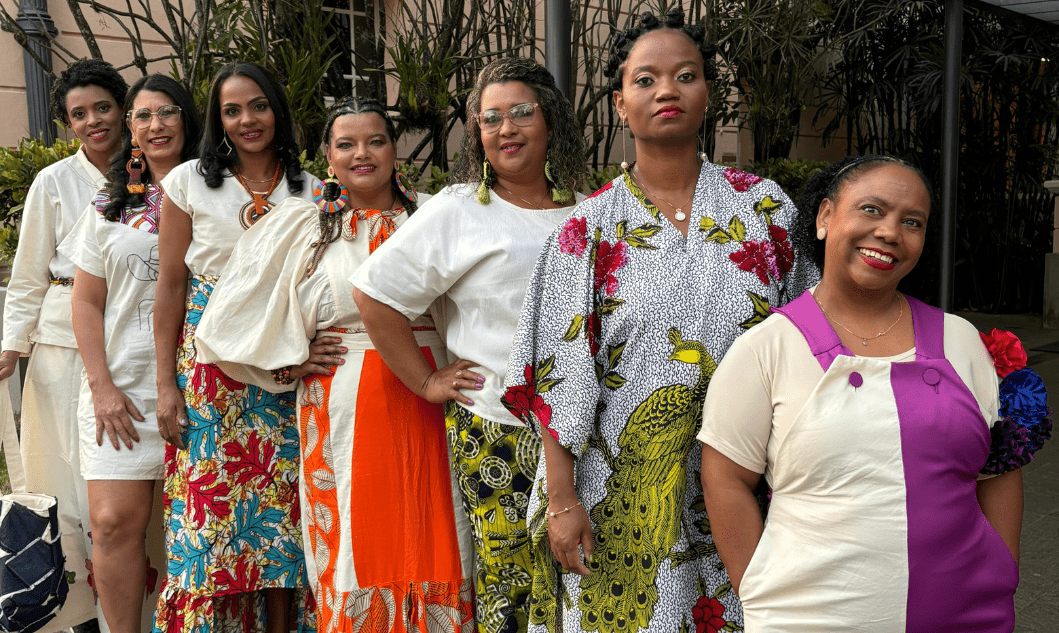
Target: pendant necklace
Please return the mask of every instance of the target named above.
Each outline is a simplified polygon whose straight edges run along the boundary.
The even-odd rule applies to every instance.
[[[521,200],[526,204],[528,209],[542,209],[545,207],[543,205],[539,204],[535,206],[530,202],[521,196],[515,193],[509,189],[505,186],[497,183],[504,191],[517,198]],[[539,202],[544,200],[547,195],[546,193],[540,200]]]
[[[861,339],[863,346],[868,346],[868,341],[877,339],[889,333],[892,329],[900,321],[903,316],[903,301],[900,301],[901,295],[898,293],[900,311],[896,320],[884,331],[880,332],[874,336],[870,337],[865,337],[855,333],[843,324],[839,322],[820,304],[821,309],[833,323],[839,326],[856,338]]]
[[[244,229],[248,229],[272,209],[274,205],[268,198],[274,192],[280,181],[281,177],[280,163],[278,160],[272,177],[268,191],[263,193],[253,191],[235,166],[230,167],[232,171],[245,190],[251,196],[251,200],[243,205],[239,214],[240,224]]]
[[[642,181],[637,183],[644,192],[648,194],[651,198],[660,200],[675,210],[674,217],[676,220],[682,222],[687,219],[687,216],[682,209],[691,202],[695,193],[694,187],[691,194],[683,205],[677,206],[651,192],[643,185]]]

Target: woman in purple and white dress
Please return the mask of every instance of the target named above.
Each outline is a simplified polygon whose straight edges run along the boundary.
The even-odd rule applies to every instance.
[[[850,157],[813,177],[800,206],[802,241],[815,246],[824,268],[821,282],[738,339],[718,367],[706,399],[702,431],[704,496],[718,550],[743,605],[747,633],[815,631],[1011,631],[1014,626],[1013,594],[1018,583],[1018,557],[1022,512],[1021,468],[1051,431],[1043,382],[1028,368],[1018,340],[1005,332],[981,337],[970,323],[897,292],[898,283],[913,269],[923,250],[931,207],[930,187],[918,169],[889,156]],[[763,473],[773,492],[764,523],[752,492]]]

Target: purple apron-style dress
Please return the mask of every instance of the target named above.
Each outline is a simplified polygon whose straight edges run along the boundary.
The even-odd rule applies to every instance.
[[[796,324],[825,373],[785,436],[769,440],[787,443],[815,442],[818,449],[774,465],[773,496],[765,530],[744,577],[741,589],[747,632],[844,630],[877,633],[905,631],[974,631],[1009,632],[1014,628],[1013,594],[1018,583],[1018,567],[1006,546],[984,515],[976,499],[976,480],[990,453],[990,430],[974,397],[944,355],[944,313],[908,297],[915,330],[915,361],[895,362],[855,356],[843,345],[809,292],[777,311]]]

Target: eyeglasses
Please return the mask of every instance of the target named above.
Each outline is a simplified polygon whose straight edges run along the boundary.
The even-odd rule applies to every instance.
[[[129,111],[127,116],[131,126],[137,129],[144,129],[150,126],[152,121],[152,117],[156,116],[161,124],[168,126],[175,125],[179,120],[181,113],[181,107],[174,105],[166,105],[159,108],[155,113],[146,108]]]
[[[478,116],[479,124],[483,133],[495,133],[501,126],[505,117],[513,124],[520,127],[529,126],[532,122],[535,110],[540,106],[536,103],[521,103],[513,106],[505,113],[495,109],[483,110]]]

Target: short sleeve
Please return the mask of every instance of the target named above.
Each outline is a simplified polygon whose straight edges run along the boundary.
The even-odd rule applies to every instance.
[[[198,163],[197,159],[180,164],[162,179],[161,184],[165,197],[170,200],[183,211],[188,212],[188,194],[192,176]]]
[[[587,220],[576,212],[549,237],[539,257],[525,298],[509,360],[503,403],[511,413],[541,434],[546,429],[577,457],[581,456],[592,433],[600,394],[595,358],[599,353],[599,314],[594,302],[591,248],[575,247],[580,239],[567,239],[575,233],[582,238],[587,232]]]
[[[96,231],[97,224],[100,220],[96,202],[92,202],[82,214],[71,231],[58,247],[58,251],[67,257],[81,270],[89,274],[102,278],[106,278],[106,270]]]
[[[772,430],[773,410],[772,385],[768,377],[773,373],[762,367],[760,359],[746,335],[735,341],[714,373],[704,402],[702,427],[697,437],[702,442],[709,445],[742,467],[757,473],[764,473],[767,465],[767,447]]]
[[[476,264],[480,255],[474,245],[467,246],[460,243],[460,225],[464,217],[455,196],[443,192],[435,196],[423,205],[359,267],[351,279],[352,284],[367,295],[397,310],[411,321],[427,312],[434,300],[444,294]]]
[[[316,334],[319,305],[327,289],[327,275],[318,272],[307,280],[304,274],[313,249],[309,247],[318,228],[318,213],[313,205],[295,198],[287,198],[239,239],[203,313],[195,334],[195,344],[199,362],[215,364],[234,379],[274,391],[277,387],[270,374],[271,370],[304,362],[309,357],[309,342]]]

